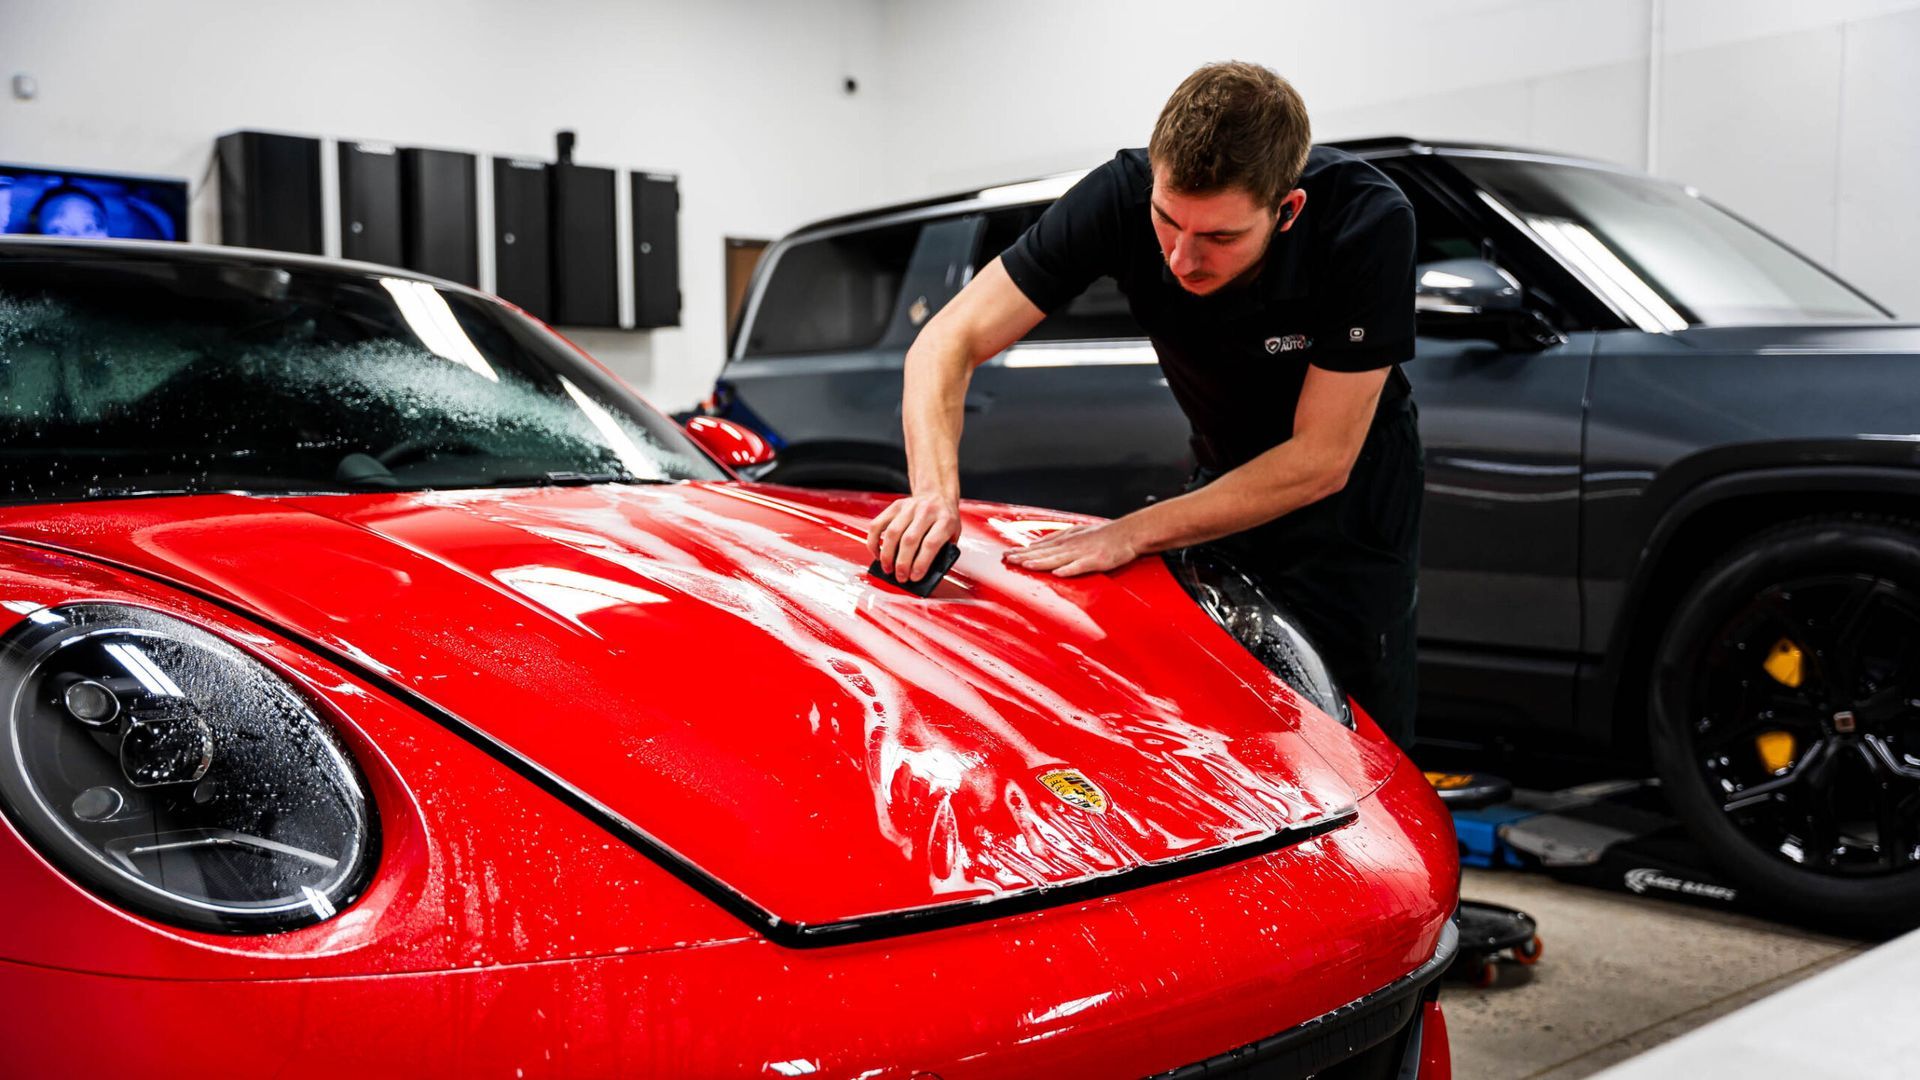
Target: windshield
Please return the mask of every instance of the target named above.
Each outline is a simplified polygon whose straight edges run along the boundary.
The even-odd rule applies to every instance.
[[[1677,330],[1690,325],[1769,325],[1826,322],[1888,321],[1891,317],[1824,270],[1688,189],[1648,177],[1602,169],[1492,157],[1448,156],[1451,160],[1644,331]]]
[[[0,258],[0,502],[67,500],[149,493],[228,491],[263,493],[399,490],[723,478],[723,474],[670,423],[541,327],[502,304],[408,279],[227,260],[49,256]]]

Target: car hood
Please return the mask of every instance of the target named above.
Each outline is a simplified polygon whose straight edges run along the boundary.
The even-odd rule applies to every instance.
[[[626,825],[667,860],[706,876],[777,925],[821,926],[1038,892],[1328,828],[1351,815],[1381,752],[1296,698],[1199,611],[1157,559],[1112,574],[1065,580],[1007,569],[999,553],[1053,525],[1007,508],[968,506],[961,562],[927,601],[867,577],[864,526],[884,500],[727,483],[274,498],[210,495],[0,510],[0,535],[71,550],[197,589],[369,671]]]

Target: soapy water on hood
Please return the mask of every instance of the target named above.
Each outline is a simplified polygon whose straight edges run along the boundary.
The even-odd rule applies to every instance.
[[[587,508],[508,496],[430,496],[620,567],[659,590],[684,595],[748,622],[840,688],[845,702],[860,707],[862,753],[879,829],[908,859],[922,859],[935,893],[1019,890],[1070,876],[1109,872],[1147,859],[1126,835],[1155,835],[1173,847],[1190,849],[1256,837],[1309,820],[1320,808],[1290,783],[1262,774],[1234,755],[1230,737],[1181,718],[1178,705],[1072,646],[1067,649],[1081,673],[1122,703],[1122,711],[1093,715],[1022,670],[1058,665],[1032,642],[1060,635],[1102,636],[1086,614],[1042,580],[1020,581],[1017,605],[982,599],[937,605],[876,590],[857,564],[800,544],[781,532],[683,499],[649,500],[637,525],[629,495],[587,488],[606,504]],[[1031,775],[1059,762],[1057,756],[1031,741],[1017,716],[1023,712],[1046,719],[1024,725],[1036,733],[1066,725],[1164,763],[1170,819],[1224,822],[1239,835],[1173,836],[1159,818],[1122,799],[1105,815],[1041,812],[1015,777],[980,768],[981,757],[956,736],[972,726],[1017,757]],[[690,536],[736,574],[711,571],[699,551],[677,545],[662,533]],[[794,713],[815,734],[821,731],[819,702],[801,702]],[[929,718],[913,693],[939,699],[957,715]],[[1020,620],[1032,636],[1012,637],[992,618]],[[758,493],[748,501],[779,510],[785,505]],[[962,671],[984,676],[977,686]]]

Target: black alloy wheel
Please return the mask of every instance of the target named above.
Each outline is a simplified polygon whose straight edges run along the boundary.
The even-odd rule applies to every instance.
[[[1649,702],[1653,755],[1673,808],[1728,875],[1753,896],[1795,915],[1856,933],[1890,932],[1920,924],[1920,533],[1908,522],[1862,515],[1805,519],[1756,535],[1704,573],[1683,598],[1656,654]]]

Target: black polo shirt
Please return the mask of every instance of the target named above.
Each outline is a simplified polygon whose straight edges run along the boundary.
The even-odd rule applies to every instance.
[[[1145,149],[1123,150],[1060,197],[1000,258],[1012,281],[1037,307],[1051,314],[1104,274],[1114,277],[1155,349],[1171,390],[1193,427],[1196,460],[1214,472],[1232,469],[1289,438],[1308,364],[1334,371],[1364,371],[1393,366],[1375,422],[1402,407],[1411,389],[1397,365],[1414,356],[1414,217],[1409,201],[1385,174],[1346,152],[1314,146],[1299,184],[1308,198],[1291,228],[1274,236],[1255,277],[1200,297],[1185,291],[1167,268],[1150,218],[1151,170]]]

